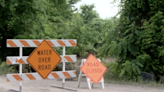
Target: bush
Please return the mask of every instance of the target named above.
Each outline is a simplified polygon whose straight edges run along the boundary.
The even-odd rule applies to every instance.
[[[2,62],[0,66],[0,75],[1,75],[9,73],[14,73],[16,71],[14,67],[6,64],[6,62]]]
[[[119,77],[125,77],[125,79],[133,79],[134,80],[139,79],[141,71],[141,69],[140,68],[144,66],[142,64],[138,62],[135,62],[131,61],[133,62],[127,61],[126,62],[119,66],[121,66],[121,74],[120,72]]]
[[[106,80],[107,79],[122,79],[129,80],[134,79],[132,80],[141,79],[139,78],[140,76],[141,71],[140,68],[141,67],[143,66],[138,62],[132,62],[126,61],[125,63],[121,64],[120,64],[117,62],[105,62],[105,66],[107,67],[107,70],[104,76]]]
[[[119,79],[119,75],[121,71],[120,72],[119,65],[117,62],[104,62],[104,63],[107,68],[107,70],[105,74],[104,75],[105,79],[108,79],[106,80],[111,79]]]

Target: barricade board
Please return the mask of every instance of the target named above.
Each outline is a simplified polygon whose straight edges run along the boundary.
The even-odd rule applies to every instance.
[[[7,39],[7,47],[18,47],[22,46],[23,47],[38,47],[41,43],[43,40],[44,39],[31,39],[33,40],[29,39]],[[59,39],[55,40],[45,40],[48,42],[50,46],[55,47],[69,47],[76,46],[76,42],[77,43],[75,39]]]
[[[9,65],[13,64],[11,65],[16,64],[28,64],[27,59],[29,56],[24,56],[21,58],[18,56],[7,56],[6,60],[8,65]],[[75,55],[64,55],[66,56],[60,55],[61,59],[60,63],[63,62],[76,62],[77,60],[77,56]]]
[[[36,80],[43,80],[43,79],[37,72],[35,73],[22,73],[22,75],[18,74],[7,74],[7,80],[8,82],[21,81]],[[65,78],[69,78],[76,77],[76,71],[74,70],[70,70],[72,71],[64,71],[66,72],[60,71],[55,71],[57,72],[54,71],[49,74],[46,79],[56,79]]]

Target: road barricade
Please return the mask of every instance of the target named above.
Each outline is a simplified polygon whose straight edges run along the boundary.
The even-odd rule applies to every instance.
[[[77,60],[77,59],[76,55],[65,55],[66,46],[67,47],[71,47],[76,46],[77,42],[76,43],[76,39],[63,39],[51,40],[35,39],[37,40],[31,39],[7,39],[7,47],[14,47],[14,48],[18,47],[19,49],[19,56],[7,56],[6,61],[8,65],[14,65],[19,64],[19,73],[17,74],[7,74],[7,81],[9,82],[16,81],[20,81],[19,90],[10,89],[10,91],[14,91],[21,92],[22,90],[22,81],[31,80],[36,80],[51,79],[55,79],[62,78],[62,88],[64,88],[65,80],[65,78],[69,78],[76,77],[76,70],[72,70],[66,71],[65,68],[65,63],[70,62],[76,62]],[[53,71],[47,74],[50,74],[45,78],[42,77],[38,72],[32,73],[22,73],[22,64],[29,64],[28,61],[29,56],[22,56],[23,54],[23,47],[36,47],[40,46],[43,41],[45,41],[51,48],[54,47],[62,47],[63,49],[63,54],[59,56],[61,61],[59,62],[63,63],[62,71]],[[35,62],[37,61],[32,61]]]

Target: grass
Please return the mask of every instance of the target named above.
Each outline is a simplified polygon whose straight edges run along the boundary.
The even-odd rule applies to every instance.
[[[164,87],[164,84],[160,83],[155,82],[157,81],[152,81],[146,82],[141,80],[139,81],[130,80],[120,79],[109,78],[105,78],[105,82],[107,83],[120,84],[124,84],[138,86],[143,86],[156,87]]]

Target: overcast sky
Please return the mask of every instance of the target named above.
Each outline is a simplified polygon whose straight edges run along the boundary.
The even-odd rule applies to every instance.
[[[119,3],[118,2],[113,4],[110,3],[114,1],[112,0],[82,0],[76,4],[75,3],[75,7],[77,7],[79,9],[81,5],[86,4],[90,4],[88,5],[93,4],[95,5],[95,9],[99,14],[101,18],[106,19],[104,18],[109,18],[116,15],[119,9],[117,6]]]

